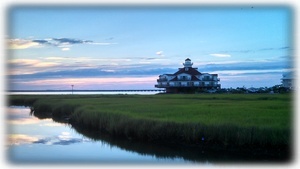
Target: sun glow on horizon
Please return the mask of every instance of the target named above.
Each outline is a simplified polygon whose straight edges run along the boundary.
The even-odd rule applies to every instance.
[[[137,89],[139,85],[142,86],[147,86],[142,88],[144,88],[144,89],[148,87],[149,89],[154,88],[155,81],[157,77],[155,76],[150,76],[148,77],[118,77],[96,78],[65,78],[49,79],[45,79],[19,82],[17,83],[23,86],[32,86],[33,89],[39,88],[40,89],[52,89],[51,86],[55,86],[57,87],[53,89],[70,89],[69,85],[74,85],[74,89],[78,90],[93,89]]]

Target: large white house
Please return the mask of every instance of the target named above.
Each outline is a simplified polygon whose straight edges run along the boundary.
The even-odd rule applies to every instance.
[[[177,93],[182,92],[186,93],[195,92],[203,90],[216,89],[220,89],[221,85],[217,83],[221,80],[218,78],[218,74],[200,73],[197,69],[192,67],[193,63],[192,64],[191,59],[187,58],[184,63],[183,62],[184,67],[179,69],[176,73],[172,74],[167,74],[159,75],[159,79],[157,79],[157,84],[154,86],[157,88],[165,88],[167,93]]]

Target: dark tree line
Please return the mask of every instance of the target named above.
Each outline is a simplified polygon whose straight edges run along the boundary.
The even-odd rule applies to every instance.
[[[292,89],[284,87],[283,87],[280,85],[274,85],[276,86],[268,87],[250,88],[241,87],[233,88],[223,88],[215,91],[215,93],[289,93],[293,90]],[[208,90],[207,92],[209,92]]]

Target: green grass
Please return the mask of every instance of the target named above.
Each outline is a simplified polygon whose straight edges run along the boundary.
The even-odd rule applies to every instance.
[[[289,145],[291,140],[292,116],[292,94],[287,94],[200,94],[196,95],[89,95],[38,95],[26,96],[28,95],[9,96],[9,103],[16,105],[32,105],[35,111],[53,112],[53,116],[70,116],[72,124],[79,124],[94,130],[101,130],[113,135],[126,137],[130,139],[136,139],[148,141],[162,141],[173,142],[185,144],[194,144],[201,145],[212,144],[221,145],[226,147],[231,146],[258,146],[260,147]]]

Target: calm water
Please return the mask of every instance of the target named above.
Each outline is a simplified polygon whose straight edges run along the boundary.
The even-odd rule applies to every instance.
[[[146,163],[191,164],[195,162],[185,159],[172,153],[168,153],[169,149],[166,149],[165,153],[160,153],[161,148],[132,143],[128,141],[113,140],[108,137],[103,136],[103,141],[99,138],[92,138],[80,134],[68,124],[59,123],[55,122],[51,119],[40,119],[30,114],[30,109],[22,106],[7,107],[8,117],[8,130],[7,134],[8,138],[7,145],[7,150],[8,160],[13,163],[89,163],[93,162],[108,163]],[[98,134],[92,133],[86,133],[91,136]],[[210,164],[204,161],[204,164]]]
[[[97,94],[129,94],[146,95],[152,95],[160,93],[165,93],[162,91],[74,91],[73,93],[70,91],[47,91],[49,92],[44,91],[38,92],[40,91],[33,91],[31,92],[7,92],[6,95],[37,95],[41,94],[46,95],[68,95],[72,94],[81,95],[87,95],[92,94],[90,95]]]
[[[31,114],[29,107],[17,106],[12,106],[7,108],[7,124],[8,126],[6,148],[8,161],[14,164],[34,164],[38,163],[49,164],[59,164],[64,163],[71,164],[78,163],[83,164],[87,163],[113,164],[123,163],[132,164],[184,164],[211,165],[217,163],[232,162],[237,163],[242,162],[265,161],[264,157],[250,156],[247,154],[233,154],[228,152],[212,151],[206,151],[193,148],[161,145],[130,141],[125,139],[118,139],[92,131],[87,130],[80,128],[74,128],[68,124],[55,122],[50,118],[40,119]]]

